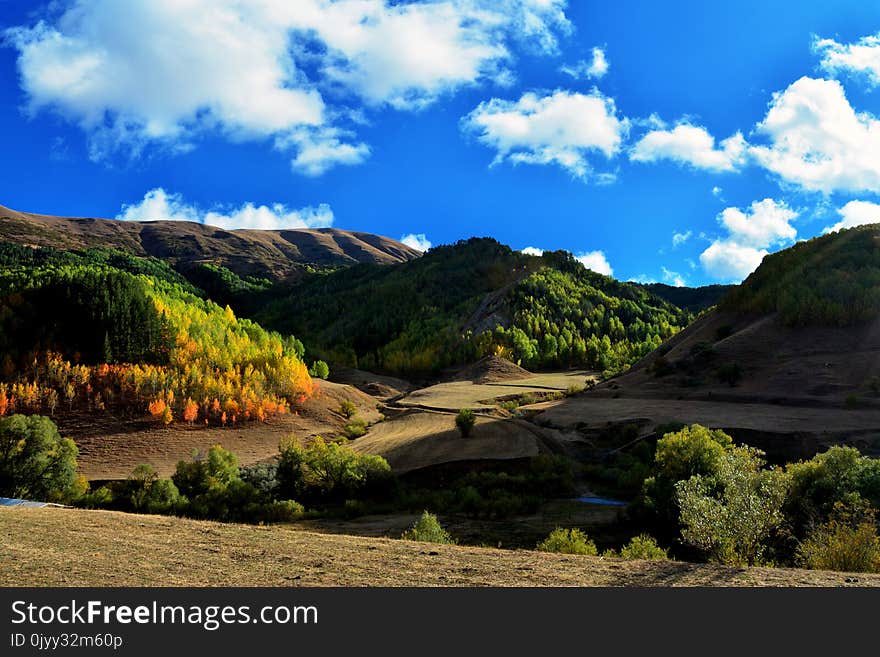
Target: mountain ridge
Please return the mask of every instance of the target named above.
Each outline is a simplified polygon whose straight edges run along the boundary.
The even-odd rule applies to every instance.
[[[85,217],[65,217],[23,212],[0,206],[0,238],[25,245],[63,249],[101,247],[114,248],[140,256],[152,256],[168,260],[177,267],[185,268],[207,263],[223,266],[243,277],[253,276],[278,280],[290,276],[306,265],[326,267],[346,266],[359,263],[392,264],[418,258],[421,253],[393,239],[360,231],[349,231],[336,228],[267,230],[247,229],[228,230],[214,226],[192,222],[162,220],[138,222]]]

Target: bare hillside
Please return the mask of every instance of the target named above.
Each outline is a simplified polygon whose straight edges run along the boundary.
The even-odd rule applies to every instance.
[[[204,262],[222,265],[242,276],[252,275],[281,278],[290,274],[298,264],[334,265],[350,265],[358,263],[392,264],[417,258],[420,253],[401,243],[386,237],[331,228],[276,230],[226,230],[212,226],[190,222],[166,221],[130,222],[104,219],[59,217],[19,212],[0,206],[0,238],[27,245],[61,248],[112,247],[141,256],[155,256],[183,266]]]
[[[312,533],[289,526],[246,526],[164,517],[81,510],[9,508],[0,510],[0,585],[7,586],[880,586],[880,575],[851,574],[785,569],[722,567],[675,562],[647,562],[543,553],[441,545],[395,540]]]

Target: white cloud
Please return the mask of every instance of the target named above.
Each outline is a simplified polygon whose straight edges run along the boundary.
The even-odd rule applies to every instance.
[[[744,246],[730,240],[715,240],[700,256],[700,261],[705,271],[711,276],[721,281],[728,282],[740,282],[756,269],[767,254],[767,250]]]
[[[756,269],[762,260],[768,253],[768,248],[785,245],[794,241],[797,236],[797,230],[790,224],[799,214],[783,203],[768,198],[761,201],[756,201],[745,211],[733,207],[727,208],[719,214],[718,221],[726,229],[728,236],[723,239],[716,239],[700,256],[700,261],[705,271],[710,275],[722,281],[739,282]]]
[[[672,129],[659,129],[648,132],[630,151],[630,160],[638,162],[653,162],[663,159],[667,159],[698,168],[716,172],[733,171],[744,163],[747,151],[747,143],[740,132],[722,141],[716,148],[715,140],[705,128],[687,123],[680,123]]]
[[[233,140],[271,140],[293,151],[293,169],[314,176],[333,165],[360,163],[370,152],[365,144],[343,142],[340,122],[351,110],[335,103],[353,101],[408,110],[419,109],[464,86],[487,81],[511,81],[514,44],[542,54],[557,52],[558,38],[573,29],[565,14],[567,0],[430,0],[426,2],[393,2],[389,0],[188,0],[181,2],[146,0],[68,0],[63,9],[34,25],[14,27],[4,33],[18,52],[18,70],[30,113],[50,108],[81,127],[89,137],[91,153],[97,160],[119,150],[136,155],[147,146],[159,144],[173,151],[190,149],[202,132],[218,132]]]
[[[682,275],[677,272],[669,270],[665,267],[661,267],[663,278],[664,281],[676,287],[686,287],[686,281]]]
[[[333,3],[311,1],[303,3],[309,8],[301,11],[294,2],[287,11],[295,15],[302,28],[312,30],[328,48],[328,56],[321,69],[327,78],[351,90],[371,105],[387,104],[400,109],[419,109],[433,102],[443,94],[481,80],[510,78],[511,72],[507,65],[512,57],[509,47],[510,40],[527,41],[538,52],[551,53],[557,50],[557,34],[569,31],[571,27],[564,13],[566,0],[436,0],[429,2],[389,4],[382,0],[345,0]]]
[[[574,66],[563,65],[559,70],[575,79],[601,79],[608,71],[610,66],[603,48],[593,47],[591,55],[591,60],[579,60]]]
[[[801,187],[806,190],[828,193],[836,191],[871,191],[880,194],[880,121],[871,114],[856,112],[850,104],[839,81],[801,77],[785,90],[774,95],[765,118],[756,127],[757,132],[768,137],[771,144],[751,147],[749,152],[763,166],[780,177],[784,181]]]
[[[767,198],[752,203],[749,210],[743,211],[734,207],[725,208],[719,216],[719,221],[728,231],[733,239],[739,244],[756,247],[768,247],[793,242],[797,235],[797,230],[789,223],[799,215],[784,203]]]
[[[693,231],[689,230],[683,233],[675,232],[672,239],[673,249],[684,244],[692,237]]]
[[[841,71],[864,75],[873,87],[880,83],[880,32],[876,35],[866,36],[851,44],[843,44],[831,39],[816,39],[813,45],[814,51],[823,56],[820,65],[824,70],[833,75]]]
[[[167,192],[162,188],[156,188],[147,192],[139,203],[123,205],[122,210],[115,218],[127,221],[154,221],[163,220],[196,222],[230,230],[237,229],[250,229],[273,230],[303,228],[318,228],[331,226],[334,219],[333,212],[327,204],[293,210],[282,204],[262,205],[257,206],[249,202],[237,208],[226,211],[213,210],[206,211],[186,202],[181,195]]]
[[[291,160],[291,166],[294,171],[308,176],[320,176],[335,165],[354,165],[362,162],[369,157],[372,149],[365,143],[349,143],[343,140],[352,134],[348,132],[329,127],[318,130],[308,130],[298,131],[284,138],[277,138],[275,147],[283,150],[290,144],[296,144],[297,155]]]
[[[483,144],[496,150],[495,165],[507,160],[513,163],[556,164],[578,178],[587,178],[592,170],[587,158],[590,153],[597,152],[610,159],[620,150],[622,140],[628,129],[628,121],[617,117],[614,101],[596,92],[589,95],[562,90],[558,90],[545,96],[527,92],[517,102],[495,98],[481,104],[461,121],[463,129],[472,134]]]
[[[608,276],[613,276],[613,270],[603,251],[598,250],[596,251],[579,253],[574,257],[588,269],[600,274]]]
[[[723,193],[723,189],[721,187],[717,186],[713,186],[712,190],[711,191],[712,195],[716,197],[717,198],[721,198]]]
[[[521,249],[521,253],[527,255],[536,256],[540,256],[544,254],[544,250],[536,247],[529,246]]]
[[[880,223],[880,205],[871,202],[855,200],[847,203],[836,211],[842,217],[841,221],[824,229],[823,233],[827,233],[863,225]]]
[[[424,233],[414,234],[412,233],[401,236],[400,242],[418,251],[423,252],[427,251],[431,248],[432,244],[427,238]]]

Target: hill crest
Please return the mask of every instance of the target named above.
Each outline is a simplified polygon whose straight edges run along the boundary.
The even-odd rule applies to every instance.
[[[420,257],[421,253],[393,239],[368,233],[334,228],[266,230],[246,229],[227,230],[206,224],[177,221],[157,221],[131,222],[112,219],[53,216],[21,212],[0,206],[0,238],[30,246],[51,247],[60,249],[106,247],[114,248],[140,256],[152,256],[170,261],[178,268],[207,263],[224,266],[242,277],[251,276],[264,277],[277,280],[291,275],[298,268],[306,265],[343,266],[361,263],[390,264],[408,261]]]

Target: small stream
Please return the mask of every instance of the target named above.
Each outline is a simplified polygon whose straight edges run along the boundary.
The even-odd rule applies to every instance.
[[[574,501],[582,503],[589,504],[612,506],[627,506],[628,503],[623,501],[600,497],[592,496],[582,496],[574,499]]]

